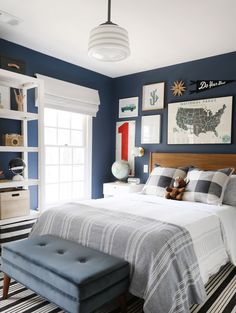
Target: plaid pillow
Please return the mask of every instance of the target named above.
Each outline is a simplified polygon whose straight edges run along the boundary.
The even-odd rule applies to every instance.
[[[203,203],[217,205],[222,204],[225,189],[229,179],[234,170],[235,169],[229,168],[222,169],[215,171],[204,171],[194,168],[196,169],[190,169],[187,175],[189,182],[184,193],[183,200],[188,201],[202,202]]]
[[[175,179],[177,177],[185,178],[189,168],[188,167],[176,168],[167,168],[159,166],[158,166],[153,169],[142,191],[142,193],[150,195],[164,196],[166,187],[172,187]]]
[[[232,175],[230,178],[228,183],[225,189],[224,197],[223,200],[223,204],[227,204],[232,206],[236,206],[236,175]]]

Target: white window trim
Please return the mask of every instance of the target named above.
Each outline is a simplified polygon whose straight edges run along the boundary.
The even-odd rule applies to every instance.
[[[86,122],[87,130],[86,128],[85,157],[85,174],[87,178],[85,186],[85,199],[91,199],[92,197],[92,140],[93,124],[93,120],[92,116],[87,115],[86,118]],[[43,183],[44,189],[42,193],[42,197],[43,209],[47,209],[55,206],[62,205],[68,203],[68,201],[61,201],[57,203],[46,204],[45,194],[46,178],[45,172],[46,168],[45,153],[44,130],[46,126],[44,124],[44,119],[42,120],[43,126],[43,133],[42,137],[43,141],[42,148],[42,156],[40,162],[41,162]],[[45,103],[44,108],[51,108],[53,107],[47,105],[47,103]]]
[[[86,187],[86,191],[85,193],[87,198],[90,199],[92,198],[92,142],[93,124],[93,119],[91,116],[87,116],[87,143],[86,143],[88,148],[86,149],[87,153],[88,154],[84,157],[87,158],[87,165],[85,169],[85,171],[88,175],[88,182]]]

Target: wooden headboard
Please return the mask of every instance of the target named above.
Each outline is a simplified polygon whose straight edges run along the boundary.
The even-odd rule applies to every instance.
[[[186,166],[190,165],[198,167],[204,170],[214,170],[231,167],[235,169],[236,174],[236,154],[206,154],[184,153],[166,153],[150,152],[149,169],[150,172],[153,169],[155,164],[165,167],[177,167]]]

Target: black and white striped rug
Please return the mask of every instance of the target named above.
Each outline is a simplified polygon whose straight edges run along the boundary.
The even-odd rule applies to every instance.
[[[202,305],[194,305],[191,309],[191,313],[236,313],[236,268],[230,264],[228,264],[223,267],[219,273],[211,278],[206,287],[208,297],[206,302]],[[9,292],[10,297],[6,300],[0,300],[0,312],[5,313],[63,313],[63,311],[26,288],[20,284],[12,281]],[[128,313],[142,313],[142,301],[133,297],[128,301]],[[119,310],[112,304],[97,312],[100,313],[119,313]],[[2,294],[2,288],[3,280],[1,274],[0,287]],[[162,313],[166,312],[158,312]]]

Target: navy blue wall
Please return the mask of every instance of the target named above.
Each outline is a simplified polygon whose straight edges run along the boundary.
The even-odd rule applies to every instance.
[[[161,114],[161,144],[155,145],[148,144],[142,145],[145,149],[145,156],[142,158],[136,158],[136,176],[145,181],[148,175],[143,173],[143,165],[148,163],[149,151],[170,152],[222,153],[236,153],[236,126],[236,113],[234,107],[236,104],[236,82],[220,87],[199,93],[190,95],[189,92],[190,89],[189,85],[190,80],[236,80],[236,52],[185,63],[125,76],[117,78],[113,80],[113,90],[114,94],[113,103],[114,104],[113,117],[114,122],[113,129],[113,136],[115,139],[115,122],[130,119],[118,119],[118,109],[119,99],[123,98],[139,96],[139,116],[135,118],[136,122],[136,147],[141,145],[141,115]],[[233,107],[233,117],[232,144],[228,145],[167,145],[167,103],[176,102],[188,100],[201,99],[221,96],[234,96]],[[142,93],[142,85],[157,82],[165,82],[165,107],[163,110],[149,111],[141,112]],[[183,80],[187,86],[187,90],[182,97],[174,97],[170,89],[175,80]]]
[[[95,89],[99,90],[100,99],[101,103],[99,111],[96,118],[93,118],[93,153],[92,176],[92,197],[97,198],[102,197],[102,186],[103,182],[110,181],[111,177],[110,168],[113,161],[113,152],[110,147],[114,146],[112,135],[111,137],[113,123],[111,122],[112,108],[112,79],[108,77],[86,69],[71,64],[60,60],[26,48],[9,42],[4,40],[0,39],[0,55],[7,56],[26,61],[26,74],[32,76],[37,73]],[[7,132],[16,132],[19,128],[19,124],[15,123],[10,124],[9,121],[0,119],[0,133]],[[36,125],[32,122],[29,141],[33,146],[37,146],[37,138]],[[31,155],[30,177],[37,177],[35,156]],[[0,158],[2,168],[6,169],[8,160],[14,156],[14,154],[4,155],[4,157],[2,152]],[[32,188],[34,193],[31,199],[31,208],[37,208],[37,195],[34,187]],[[33,112],[36,110],[32,101],[30,101],[29,110]]]
[[[141,145],[141,115],[161,114],[161,144],[157,145],[142,145],[145,149],[145,156],[142,158],[136,158],[136,176],[141,178],[144,182],[147,178],[147,174],[143,174],[143,165],[148,163],[149,151],[172,152],[181,152],[236,153],[236,128],[233,127],[231,145],[167,145],[167,103],[224,96],[234,96],[234,107],[236,92],[236,83],[231,84],[197,94],[189,95],[189,88],[188,84],[190,80],[232,80],[236,79],[236,52],[171,66],[112,79],[103,75],[97,73],[48,56],[12,43],[0,39],[0,55],[4,55],[24,60],[27,65],[27,75],[32,75],[35,73],[39,73],[59,79],[99,90],[101,104],[97,117],[93,119],[93,156],[92,179],[92,195],[94,199],[102,196],[102,184],[113,179],[110,171],[111,165],[115,158],[115,130],[116,122],[123,120],[118,118],[118,105],[119,99],[123,98],[139,96],[139,115],[136,119],[136,147]],[[165,108],[161,110],[141,112],[141,105],[142,85],[151,83],[161,82],[165,81]],[[187,90],[182,97],[174,97],[170,89],[175,80],[184,80],[187,86]],[[17,132],[19,124],[12,124],[9,130],[9,122],[0,119],[0,133],[8,131],[13,131]],[[35,123],[32,121],[31,130],[31,134],[29,140],[32,146],[37,145],[37,135]],[[36,156],[31,155],[30,163],[32,164],[30,173],[31,177],[37,177],[36,164]],[[9,158],[13,157],[13,154],[5,155],[1,154],[0,159],[1,163],[6,165]],[[33,189],[32,207],[37,207],[37,193]],[[233,107],[233,125],[236,125],[236,113]],[[35,111],[32,100],[30,103],[30,111]]]

